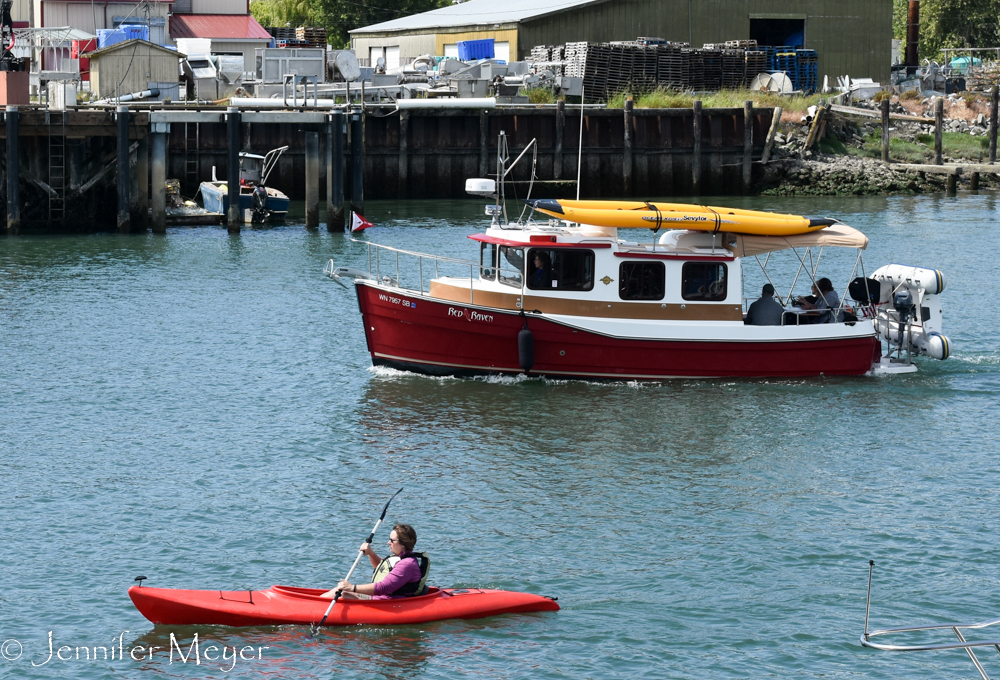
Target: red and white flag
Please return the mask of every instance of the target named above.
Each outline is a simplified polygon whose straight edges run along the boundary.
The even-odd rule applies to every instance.
[[[351,212],[351,233],[359,232],[370,227],[374,226],[371,222],[367,221],[364,217],[355,212]]]

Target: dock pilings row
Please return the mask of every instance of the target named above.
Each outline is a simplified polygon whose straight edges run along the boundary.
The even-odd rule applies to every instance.
[[[886,163],[890,163],[890,122],[893,117],[904,120],[909,120],[934,125],[934,164],[891,163],[894,169],[917,173],[922,178],[927,174],[946,174],[946,195],[953,196],[957,194],[957,181],[959,176],[969,175],[969,190],[978,190],[979,186],[980,174],[1000,174],[1000,165],[996,165],[997,155],[998,121],[998,110],[1000,102],[1000,90],[995,84],[990,90],[990,111],[988,133],[989,163],[971,163],[943,164],[944,99],[937,96],[934,101],[934,119],[912,116],[890,114],[890,99],[883,99],[880,104],[881,128],[881,160]],[[840,107],[841,112],[847,112],[844,107]]]
[[[345,208],[361,213],[364,207],[364,115],[361,110],[348,108],[320,111],[288,111],[244,110],[234,107],[206,111],[134,110],[122,105],[107,110],[51,113],[39,107],[8,106],[3,109],[5,138],[3,191],[8,235],[19,235],[22,225],[22,182],[27,182],[48,196],[50,223],[54,204],[62,211],[70,194],[77,198],[98,186],[105,186],[105,209],[114,190],[114,223],[120,234],[149,227],[156,233],[166,232],[166,188],[170,126],[187,123],[226,123],[228,209],[224,220],[230,232],[240,232],[244,217],[239,210],[239,156],[244,125],[279,123],[292,124],[304,134],[306,225],[314,229],[320,225],[320,139],[326,137],[326,225],[332,232],[346,229]],[[70,138],[78,149],[97,138],[111,143],[115,146],[110,156],[105,154],[109,147],[92,144],[88,148],[93,175],[85,177],[83,160],[66,150]],[[351,205],[345,207],[345,134],[350,136]],[[49,149],[45,163],[39,165],[33,155],[47,143]],[[74,221],[74,214],[58,214],[64,224]],[[26,138],[30,143],[25,151],[20,143]]]

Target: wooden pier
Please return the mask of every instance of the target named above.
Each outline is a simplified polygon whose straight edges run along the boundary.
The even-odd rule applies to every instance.
[[[534,194],[574,195],[579,175],[582,196],[599,197],[737,194],[750,192],[753,163],[761,159],[775,111],[769,108],[703,109],[698,101],[689,109],[613,109],[559,105],[499,107],[480,111],[466,109],[398,110],[393,106],[281,110],[180,106],[78,108],[59,113],[32,106],[5,110],[6,169],[5,197],[8,233],[17,233],[23,225],[71,229],[166,230],[165,180],[180,178],[183,193],[191,197],[214,172],[237,192],[239,151],[262,153],[280,146],[289,146],[268,184],[297,200],[305,200],[306,226],[318,227],[322,216],[331,230],[343,230],[347,209],[363,212],[364,199],[463,198],[466,178],[495,174],[498,133],[505,132],[511,154],[518,154],[534,138],[538,144]],[[521,163],[510,177],[518,188],[530,180],[531,164]],[[225,220],[230,230],[240,230],[242,219],[235,200]],[[326,210],[323,216],[318,204],[325,195]]]

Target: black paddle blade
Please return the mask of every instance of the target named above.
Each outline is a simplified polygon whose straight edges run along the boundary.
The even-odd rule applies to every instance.
[[[535,209],[543,210],[560,214],[563,214],[563,208],[557,199],[534,199],[523,201],[528,205]]]
[[[385,505],[381,514],[380,519],[384,520],[388,508],[393,499],[400,493],[403,491],[402,486],[397,492],[392,495]]]

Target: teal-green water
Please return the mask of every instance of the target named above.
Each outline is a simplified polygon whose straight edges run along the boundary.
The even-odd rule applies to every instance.
[[[0,640],[20,643],[20,658],[0,660],[0,677],[488,678],[969,678],[976,672],[962,651],[898,655],[861,648],[868,560],[876,560],[871,623],[878,627],[939,620],[986,620],[1000,615],[998,483],[1000,365],[997,282],[997,195],[946,197],[781,200],[735,199],[729,203],[840,217],[869,234],[868,271],[890,261],[934,267],[946,272],[945,324],[955,355],[944,363],[924,359],[917,375],[888,378],[666,382],[650,384],[435,379],[370,368],[354,295],[320,275],[326,260],[363,267],[366,249],[342,235],[304,229],[301,223],[229,236],[222,228],[174,228],[166,235],[25,236],[0,240]],[[431,581],[438,585],[516,589],[558,596],[563,611],[404,627],[328,630],[314,641],[303,628],[177,628],[150,625],[132,606],[125,591],[139,573],[154,587],[257,589],[273,584],[331,585],[344,575],[388,495],[402,486],[386,520],[411,522],[433,560]],[[379,225],[362,237],[402,247],[468,258],[478,251],[465,236],[484,227],[481,202],[371,204],[367,216]],[[167,654],[171,633],[189,643],[196,631],[203,644],[266,647],[237,659],[183,663]],[[87,660],[79,648],[120,645],[126,658]],[[47,660],[49,631],[65,658]],[[997,657],[982,656],[993,673],[1000,671]]]

